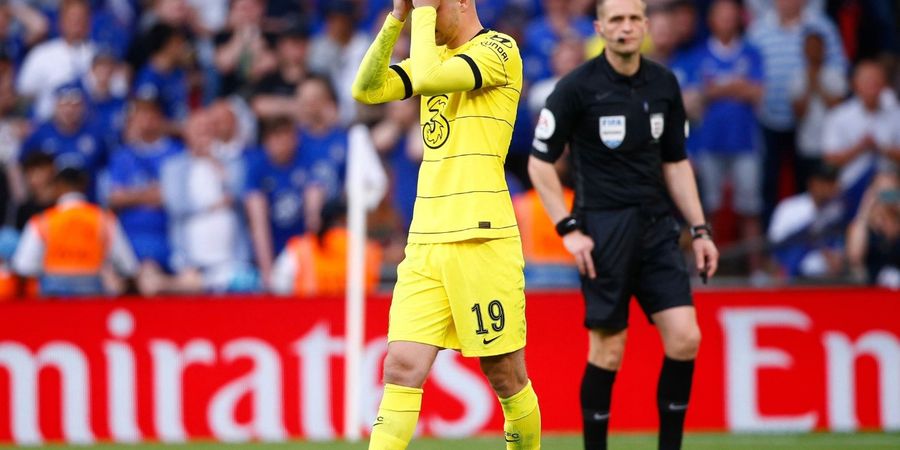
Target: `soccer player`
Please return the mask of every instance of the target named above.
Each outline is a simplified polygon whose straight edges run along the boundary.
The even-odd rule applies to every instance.
[[[665,354],[657,395],[660,420],[659,449],[680,449],[700,334],[692,301],[687,267],[678,246],[679,227],[670,210],[670,199],[691,226],[692,246],[698,270],[711,277],[717,269],[718,254],[700,204],[695,179],[684,150],[686,116],[677,80],[669,70],[640,56],[639,50],[646,31],[645,3],[641,0],[598,0],[596,29],[606,42],[605,51],[564,77],[549,97],[538,122],[528,172],[567,249],[575,256],[582,278],[586,309],[585,325],[589,331],[589,356],[581,387],[585,447],[589,450],[606,449],[612,387],[624,353],[630,299],[633,295],[660,332]],[[552,165],[562,154],[568,143],[573,153],[577,202],[571,214],[567,210],[560,181]]]
[[[527,376],[523,350],[526,336],[523,258],[517,224],[504,176],[504,167],[522,85],[522,63],[517,45],[509,36],[481,27],[474,0],[394,0],[393,10],[363,60],[353,86],[354,98],[370,105],[422,95],[420,113],[425,151],[420,172],[417,196],[405,259],[399,266],[390,314],[387,355],[384,364],[384,394],[373,429],[369,448],[379,450],[405,449],[414,433],[420,409],[423,384],[439,349],[459,349],[465,357],[479,357],[482,370],[499,398],[504,415],[507,449],[540,449],[540,414],[536,395]],[[412,32],[410,58],[390,66],[391,51],[411,10]]]

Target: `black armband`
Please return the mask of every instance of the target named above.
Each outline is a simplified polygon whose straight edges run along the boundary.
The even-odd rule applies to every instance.
[[[576,216],[572,215],[564,218],[555,225],[555,228],[558,235],[562,237],[573,231],[577,230],[581,228],[581,222]]]

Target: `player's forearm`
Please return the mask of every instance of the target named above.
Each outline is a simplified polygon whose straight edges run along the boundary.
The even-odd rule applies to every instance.
[[[529,158],[528,171],[531,180],[535,188],[538,193],[545,210],[553,223],[557,223],[569,215],[570,213],[566,206],[562,185],[554,167],[551,163],[543,161],[533,156]]]
[[[663,163],[663,173],[667,189],[673,201],[678,208],[685,220],[692,226],[704,224],[705,220],[693,171],[688,160],[686,159],[678,162],[668,163]]]
[[[352,86],[352,96],[358,101],[368,104],[375,104],[404,98],[405,89],[401,81],[398,85],[397,80],[392,80],[389,73],[390,60],[394,47],[402,29],[404,23],[389,13],[382,28],[370,46],[360,65]]]
[[[420,94],[430,96],[470,90],[475,87],[475,78],[469,63],[461,58],[451,58],[441,62],[435,38],[436,12],[434,7],[427,6],[414,9],[412,13],[412,29],[410,59],[411,63],[413,91]]]

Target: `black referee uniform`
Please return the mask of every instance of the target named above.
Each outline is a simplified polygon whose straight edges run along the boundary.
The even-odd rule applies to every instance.
[[[675,75],[660,65],[642,57],[638,72],[631,76],[624,76],[615,71],[602,53],[573,71],[562,79],[548,99],[536,128],[532,156],[547,162],[555,162],[569,143],[572,154],[576,196],[573,215],[578,221],[571,226],[578,227],[594,241],[593,259],[597,276],[594,280],[582,274],[582,288],[586,304],[585,326],[592,329],[621,330],[628,326],[628,301],[634,295],[647,316],[669,308],[692,304],[688,273],[684,259],[678,247],[679,226],[671,213],[671,204],[662,172],[662,163],[685,160],[686,115]]]

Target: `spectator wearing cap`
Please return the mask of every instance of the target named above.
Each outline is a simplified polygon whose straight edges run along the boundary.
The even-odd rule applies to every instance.
[[[227,27],[215,36],[215,66],[221,75],[219,95],[225,96],[237,93],[243,96],[249,96],[251,87],[264,77],[276,69],[277,61],[272,48],[276,36],[263,32],[262,21],[265,8],[263,0],[234,0],[231,4]]]
[[[369,38],[367,34],[355,28],[356,10],[353,2],[346,0],[328,1],[324,6],[325,26],[323,32],[312,40],[307,61],[311,72],[327,75],[337,94],[338,110],[340,123],[347,125],[356,117],[356,101],[352,98],[351,89],[357,70],[369,46]]]
[[[327,77],[311,76],[298,87],[297,94],[298,109],[296,114],[300,128],[300,140],[304,149],[302,156],[311,171],[311,182],[319,185],[324,189],[327,199],[336,200],[342,196],[345,182],[348,150],[348,130],[341,124],[336,91]],[[317,231],[316,227],[311,231]]]
[[[346,226],[346,207],[339,203],[331,203],[322,210],[322,227],[319,232],[309,232],[292,238],[279,255],[274,268],[272,279],[273,291],[279,294],[301,297],[328,296],[336,297],[346,293],[347,277],[347,260],[349,236]],[[366,245],[365,278],[365,292],[374,293],[378,285],[382,255],[381,247],[375,241],[368,241]]]
[[[316,208],[323,203],[324,193],[319,186],[310,183],[312,172],[298,152],[306,152],[305,148],[299,148],[295,125],[289,117],[279,117],[263,122],[262,145],[261,150],[248,155],[247,188],[243,197],[250,228],[255,258],[263,281],[268,285],[270,279],[274,257],[282,251],[291,237],[306,232],[308,217],[320,217],[320,210]]]
[[[296,24],[278,37],[275,49],[278,65],[276,70],[262,79],[256,84],[252,101],[252,109],[261,119],[293,115],[296,111],[296,103],[294,97],[297,87],[308,75],[308,68],[306,63],[308,51],[309,31],[304,25]]]
[[[56,104],[52,119],[40,124],[23,145],[20,160],[29,154],[36,152],[42,152],[52,155],[58,168],[72,167],[87,172],[90,181],[87,193],[89,199],[96,199],[95,182],[98,173],[105,167],[107,160],[107,151],[105,135],[87,120],[88,109],[86,93],[80,83],[71,83],[58,87],[55,91]]]
[[[187,152],[167,160],[161,169],[160,183],[164,204],[170,225],[169,240],[172,255],[170,259],[171,267],[176,274],[174,286],[180,291],[203,291],[222,292],[247,288],[237,285],[250,270],[249,255],[242,247],[240,219],[235,207],[235,197],[230,194],[226,173],[220,162],[212,155],[214,140],[213,119],[207,110],[192,112],[185,125],[184,138]]]
[[[825,65],[825,42],[822,35],[813,31],[805,34],[803,51],[805,58],[805,67],[796,71],[792,78],[790,86],[790,95],[794,112],[798,120],[797,141],[799,177],[798,181],[804,186],[810,169],[823,161],[823,138],[826,115],[830,109],[841,103],[848,91],[846,75],[837,67]]]
[[[523,51],[524,72],[526,80],[540,80],[553,76],[551,64],[553,51],[560,41],[564,39],[587,39],[594,34],[593,25],[589,19],[573,10],[566,0],[541,0],[544,14],[536,17],[525,29]]]
[[[39,120],[48,119],[54,112],[54,91],[60,86],[79,79],[89,70],[95,51],[95,45],[89,38],[91,18],[91,9],[87,0],[61,0],[59,16],[59,27],[61,36],[38,45],[29,52],[22,65],[17,84],[17,91],[25,97],[34,100],[34,115]]]
[[[187,118],[188,110],[188,94],[187,77],[184,68],[189,52],[189,46],[186,34],[180,29],[164,24],[158,24],[150,30],[153,46],[150,50],[150,58],[147,63],[136,75],[134,85],[134,95],[139,98],[146,99],[156,99],[162,106],[164,114],[171,122],[172,128],[178,128],[177,124]]]
[[[38,10],[31,6],[25,0],[14,0],[0,4],[0,51],[7,55],[17,64],[21,63],[28,49],[40,42],[47,34],[49,26],[47,18]],[[20,28],[14,25],[21,25]]]
[[[168,229],[168,218],[163,205],[160,184],[160,173],[166,161],[182,152],[182,147],[165,133],[165,120],[159,104],[152,100],[135,99],[129,106],[126,143],[112,154],[109,166],[110,182],[109,207],[116,212],[127,236],[145,270],[159,270],[168,268],[170,253],[167,233]]]
[[[822,164],[814,168],[808,180],[806,192],[786,198],[779,203],[774,211],[768,234],[768,240],[773,249],[773,254],[783,274],[790,278],[805,277],[818,278],[838,276],[843,270],[843,232],[846,225],[844,203],[841,197],[838,182],[838,171],[835,167]]]
[[[796,159],[796,122],[790,94],[790,84],[795,73],[803,68],[803,37],[812,30],[824,36],[825,46],[825,64],[843,71],[847,65],[840,38],[833,23],[821,14],[810,14],[803,12],[808,0],[775,0],[773,12],[753,22],[747,33],[748,41],[760,51],[764,67],[764,95],[758,111],[758,118],[761,124],[764,142],[763,169],[763,198],[764,202],[763,219],[765,223],[777,201],[780,190],[782,162]]]
[[[92,121],[99,130],[106,131],[108,148],[113,148],[121,143],[121,134],[124,128],[125,120],[126,97],[128,88],[125,76],[118,68],[118,61],[110,48],[100,48],[94,58],[91,69],[83,78],[82,83],[86,91],[91,112]]]
[[[12,260],[12,266],[17,274],[27,277],[38,277],[42,296],[65,297],[93,295],[102,295],[108,292],[103,283],[104,272],[112,268],[125,277],[132,277],[137,273],[138,265],[127,239],[114,215],[87,201],[84,195],[84,190],[88,184],[87,174],[75,168],[63,168],[54,178],[53,185],[58,195],[57,205],[31,219],[26,226]]]
[[[847,199],[848,213],[851,218],[856,212],[864,192],[878,172],[889,172],[895,170],[900,160],[900,136],[896,95],[887,87],[885,70],[879,63],[872,61],[863,61],[855,68],[852,83],[854,96],[829,112],[825,117],[823,138],[824,160],[830,164],[840,168],[840,186]]]

